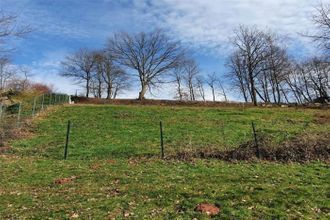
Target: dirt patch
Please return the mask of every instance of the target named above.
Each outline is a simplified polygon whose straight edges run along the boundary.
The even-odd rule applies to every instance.
[[[11,138],[20,139],[24,139],[33,137],[34,134],[33,129],[35,128],[31,127],[25,127],[18,129],[14,129],[12,132],[13,137]]]
[[[53,182],[56,184],[60,184],[59,185],[72,182],[76,179],[77,179],[77,176],[73,176],[66,178],[57,179]]]
[[[205,150],[192,153],[182,152],[177,153],[176,158],[183,160],[188,160],[192,158],[214,159],[218,159],[226,161],[240,161],[263,160],[271,161],[290,162],[298,162],[303,163],[317,160],[326,162],[330,161],[330,133],[325,133],[321,134],[306,134],[284,142],[279,146],[272,146],[271,142],[266,138],[259,139],[259,145],[257,148],[253,141],[250,141],[242,145],[235,149],[224,151]]]
[[[119,99],[111,100],[96,98],[76,97],[72,97],[72,99],[75,103],[82,104],[104,104],[125,105],[149,105],[170,106],[186,106],[207,107],[219,107],[223,106],[244,107],[253,107],[252,103],[246,103],[228,102],[198,101],[190,101],[168,100],[164,100],[146,99],[142,100],[132,99]]]
[[[220,211],[220,208],[212,204],[202,203],[203,204],[199,204],[195,207],[194,211],[204,213],[209,216],[213,216],[217,215]]]
[[[171,100],[149,99],[140,100],[134,99],[117,99],[111,100],[99,98],[88,98],[84,97],[72,96],[71,100],[79,104],[102,104],[125,105],[147,105],[170,106],[183,106],[206,107],[238,107],[242,108],[251,107],[256,107],[252,103],[232,102],[223,102],[215,101],[217,102],[209,101],[189,101]],[[310,104],[306,105],[289,104],[285,105],[282,105],[282,107],[306,108],[318,109],[322,109],[329,110],[330,106],[329,104],[319,105]],[[266,108],[276,108],[280,107],[279,105],[265,104],[260,103],[259,107]]]
[[[108,159],[106,162],[109,164],[116,164],[116,161],[112,159]]]
[[[27,121],[23,123],[22,123],[20,128],[16,127],[16,123],[9,121],[10,122],[7,121],[5,125],[0,129],[0,133],[1,131],[3,135],[0,138],[0,145],[5,146],[11,140],[16,140],[26,138],[24,139],[29,138],[33,136],[36,128],[35,124],[34,126],[31,121]]]
[[[330,124],[330,113],[325,112],[323,113],[319,113],[315,114],[315,116],[314,123],[319,124]]]
[[[90,165],[90,169],[94,170],[98,170],[99,169],[102,167],[102,164],[98,163],[94,163]]]
[[[0,147],[0,154],[4,154],[11,151],[12,149],[12,147],[8,146],[3,146],[5,147]]]

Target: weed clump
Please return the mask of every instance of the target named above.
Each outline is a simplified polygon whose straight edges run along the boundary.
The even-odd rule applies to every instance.
[[[176,155],[177,158],[183,160],[188,160],[192,158],[213,159],[217,159],[227,161],[243,161],[264,160],[268,161],[291,162],[296,162],[303,163],[311,161],[320,161],[329,162],[330,158],[330,134],[326,133],[319,134],[314,134],[302,135],[286,141],[282,143],[278,146],[274,146],[269,138],[265,137],[260,138],[257,147],[254,141],[248,141],[234,149],[222,151],[207,150],[203,150],[192,153],[186,152],[178,152]]]

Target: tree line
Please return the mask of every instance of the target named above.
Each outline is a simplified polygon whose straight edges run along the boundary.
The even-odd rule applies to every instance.
[[[174,98],[180,100],[206,100],[206,96],[205,87],[208,86],[212,92],[213,101],[216,101],[216,97],[221,94],[227,102],[227,96],[223,85],[218,74],[214,73],[203,76],[197,62],[191,57],[187,55],[187,50],[181,45],[179,41],[173,41],[161,30],[156,30],[147,33],[143,32],[136,34],[118,33],[108,40],[107,46],[101,50],[95,50],[81,49],[67,57],[62,63],[62,68],[61,75],[73,79],[79,84],[84,84],[86,97],[94,96],[100,99],[105,93],[107,99],[112,99],[116,98],[118,94],[128,89],[132,86],[132,76],[139,80],[140,90],[138,95],[138,99],[144,99],[147,91],[151,92],[165,84],[175,86]]]
[[[227,101],[227,96],[224,84],[233,91],[238,90],[245,102],[252,102],[255,106],[259,102],[280,104],[284,103],[329,102],[329,47],[330,32],[329,5],[321,5],[313,19],[319,32],[304,36],[313,39],[323,50],[323,56],[312,57],[303,61],[298,61],[290,57],[283,38],[270,31],[264,31],[252,26],[240,26],[234,32],[234,37],[231,41],[233,49],[226,63],[227,72],[221,76],[215,72],[206,76],[202,75],[198,64],[193,58],[188,56],[187,49],[182,46],[179,41],[175,41],[169,38],[164,31],[160,30],[135,34],[123,33],[117,33],[108,40],[107,46],[100,51],[90,51],[86,49],[82,49],[69,56],[62,62],[63,70],[61,75],[75,79],[79,83],[84,82],[87,97],[92,94],[100,99],[105,92],[107,99],[116,98],[118,94],[131,86],[131,73],[138,79],[140,87],[138,98],[142,100],[147,92],[164,85],[174,85],[175,99],[184,100],[206,100],[205,86],[211,91],[214,102],[219,94]]]
[[[300,62],[290,58],[287,51],[279,37],[272,33],[261,31],[254,27],[253,28],[241,26],[235,33],[233,41],[235,49],[231,55],[227,64],[229,70],[227,77],[235,88],[239,90],[246,102],[250,101],[256,105],[259,100],[266,103],[286,103],[295,102],[300,104],[315,101],[322,102],[329,101],[329,63],[326,56],[314,57],[308,59]]]

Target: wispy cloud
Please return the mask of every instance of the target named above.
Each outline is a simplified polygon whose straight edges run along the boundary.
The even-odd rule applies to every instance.
[[[296,38],[301,38],[298,33],[303,33],[314,28],[311,22],[311,17],[314,9],[317,5],[317,1],[303,0],[266,0],[214,0],[210,1],[192,0],[188,1],[184,0],[161,0],[154,1],[143,10],[148,12],[145,16],[152,20],[157,24],[170,30],[174,36],[176,36],[185,42],[193,46],[208,49],[208,52],[221,52],[228,44],[228,40],[232,34],[234,28],[241,24],[248,25],[255,25],[263,29],[270,29],[276,32]]]

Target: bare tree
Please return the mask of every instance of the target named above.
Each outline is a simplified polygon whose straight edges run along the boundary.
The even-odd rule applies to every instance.
[[[11,39],[13,38],[22,37],[26,34],[32,31],[31,27],[28,25],[20,25],[18,21],[18,17],[15,15],[11,14],[7,14],[0,10],[0,53],[8,52],[14,49],[5,44]]]
[[[120,64],[130,68],[136,70],[136,74],[139,78],[141,88],[139,94],[139,98],[140,100],[144,99],[148,88],[150,89],[164,82],[164,76],[176,67],[182,58],[184,53],[179,42],[173,41],[170,40],[163,31],[157,30],[149,33],[141,33],[133,35],[126,33],[115,34],[113,38],[109,40],[108,51],[113,54],[116,59]]]
[[[321,59],[317,58],[313,58],[305,64],[306,71],[308,75],[309,87],[314,90],[315,98],[315,100],[317,100],[321,102],[325,102],[325,101],[329,102],[330,100],[330,69],[329,63],[326,62]]]
[[[183,61],[185,75],[184,79],[185,79],[186,86],[187,84],[189,97],[191,101],[195,101],[197,97],[196,96],[197,82],[197,78],[199,74],[199,69],[197,64],[194,60],[190,59],[189,59],[184,62]]]
[[[220,79],[218,82],[219,87],[221,91],[220,93],[224,98],[226,103],[227,101],[228,103],[227,93],[226,95],[225,87],[224,87],[222,82],[221,81]]]
[[[18,70],[21,76],[22,76],[21,79],[21,87],[22,87],[21,89],[22,91],[27,90],[30,85],[30,78],[34,75],[31,72],[30,68],[24,66],[20,66]]]
[[[15,74],[13,70],[11,69],[10,68],[10,62],[8,58],[2,57],[4,58],[0,58],[0,90],[2,91],[6,89],[7,85],[8,82],[15,77]]]
[[[285,75],[285,82],[291,94],[296,101],[296,102],[300,104],[314,102],[322,102],[322,103],[330,101],[329,96],[330,86],[329,82],[330,78],[330,67],[328,63],[321,58],[313,58],[299,63],[295,62],[291,65],[289,74]]]
[[[25,91],[29,89],[31,89],[31,85],[32,85],[30,78],[31,76],[32,78],[33,74],[31,74],[31,70],[28,67],[22,66],[19,67],[10,69],[12,75],[8,81],[7,86],[8,89],[11,89],[15,91]]]
[[[266,39],[268,50],[268,55],[265,63],[266,67],[262,74],[265,76],[265,83],[269,81],[270,87],[269,85],[271,91],[273,102],[278,104],[282,102],[282,93],[285,96],[281,89],[283,87],[282,84],[284,81],[285,75],[287,75],[290,64],[286,49],[282,46],[284,41],[280,41],[278,37],[271,33],[268,34]],[[269,102],[271,98],[270,99],[268,92],[268,86],[266,87],[267,93],[265,97]]]
[[[176,98],[177,98],[181,101],[185,99],[186,94],[184,88],[185,70],[183,66],[181,65],[180,65],[173,70],[172,74],[173,82],[175,83],[176,89]]]
[[[257,76],[261,73],[264,68],[263,63],[268,54],[267,47],[266,39],[266,35],[261,31],[253,27],[251,28],[243,26],[239,26],[241,27],[235,31],[235,36],[233,42],[233,44],[236,48],[238,56],[237,58],[241,59],[240,63],[241,62],[246,70],[245,71],[249,84],[251,99],[254,105],[257,105],[257,93],[260,98],[260,94],[257,89],[255,80]]]
[[[199,94],[199,95],[205,103],[206,100],[204,86],[205,81],[203,77],[199,75],[199,76],[196,77],[196,84]]]
[[[86,49],[80,49],[80,50],[73,54],[66,57],[66,60],[62,62],[62,70],[60,74],[62,76],[74,79],[77,83],[85,83],[86,95],[86,97],[89,97],[90,91],[90,84],[91,84],[94,65],[95,65],[94,52],[89,51]]]
[[[238,89],[241,93],[243,97],[245,102],[249,102],[249,95],[250,91],[249,86],[244,60],[242,59],[240,54],[239,51],[235,51],[230,57],[229,60],[226,65],[228,67],[229,71],[226,75],[226,77],[228,80],[232,85],[234,89]]]
[[[211,89],[213,101],[214,103],[216,100],[216,94],[217,86],[218,86],[220,81],[218,76],[214,71],[212,74],[208,74],[206,80],[206,82]]]
[[[326,4],[326,5],[321,4],[317,9],[317,13],[313,16],[313,20],[318,30],[317,33],[310,35],[306,35],[312,38],[322,47],[327,51],[329,57],[330,43],[330,4]]]
[[[95,85],[94,92],[96,97],[101,98],[102,95],[105,89],[106,91],[106,99],[116,98],[119,93],[128,88],[130,84],[130,80],[128,75],[120,66],[116,64],[114,58],[110,53],[104,52],[95,52],[94,57],[95,61],[93,77],[93,81]]]
[[[102,96],[103,91],[104,87],[104,83],[105,83],[103,75],[105,70],[103,65],[104,65],[105,58],[102,52],[96,52],[93,54],[94,58],[94,65],[92,77],[91,82],[91,88],[94,94],[94,97],[99,98],[103,97]]]

